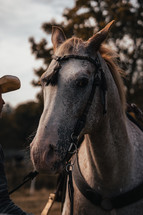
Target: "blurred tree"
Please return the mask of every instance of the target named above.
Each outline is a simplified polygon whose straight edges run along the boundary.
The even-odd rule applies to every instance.
[[[37,103],[32,101],[25,104],[20,105],[14,110],[13,115],[14,127],[16,131],[17,135],[17,139],[19,139],[19,143],[21,143],[24,147],[28,139],[32,140],[32,136],[33,137],[38,125],[39,118],[41,114],[42,111],[39,103]]]
[[[2,118],[0,120],[0,137],[1,141],[0,143],[4,146],[2,147],[7,148],[8,146],[12,147],[11,145],[13,144],[10,144],[14,141],[15,142],[16,135],[14,131],[13,121],[11,119],[11,110],[9,113],[9,108],[12,110],[12,108],[10,108],[10,105],[9,107],[8,109],[6,108],[2,115]]]
[[[35,134],[38,124],[39,120],[42,110],[42,102],[37,103],[32,101],[27,103],[19,105],[18,107],[13,110],[14,111],[9,112],[9,109],[4,112],[3,116],[0,120],[0,134],[1,144],[2,144],[4,148],[15,149],[22,149],[29,145],[29,144],[32,140]]]
[[[69,9],[65,8],[63,15],[64,20],[60,23],[57,23],[54,19],[47,23],[42,24],[42,28],[47,34],[51,34],[52,25],[56,25],[62,27],[69,38],[73,35],[80,37],[85,40],[92,36],[96,32],[102,28],[110,21],[114,19],[116,20],[115,26],[112,28],[108,42],[111,47],[116,50],[119,55],[121,66],[126,72],[126,77],[125,82],[127,89],[127,98],[129,102],[135,102],[143,108],[142,100],[143,88],[143,64],[142,60],[143,56],[143,40],[142,36],[143,28],[143,4],[141,0],[136,0],[136,3],[133,3],[133,1],[127,0],[112,1],[108,0],[75,0],[75,4],[73,8]],[[43,66],[35,71],[35,75],[40,76],[45,70],[49,64],[51,60],[51,56],[53,53],[52,49],[48,45],[46,39],[43,39],[38,43],[35,42],[34,38],[30,38],[31,48],[33,54],[35,55],[36,59],[43,59]],[[32,82],[36,85],[38,84],[35,81]]]

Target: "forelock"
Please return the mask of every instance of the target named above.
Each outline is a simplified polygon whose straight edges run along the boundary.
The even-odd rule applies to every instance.
[[[82,39],[75,37],[73,37],[67,40],[60,46],[58,52],[61,54],[59,55],[63,55],[68,54],[66,55],[73,54],[83,54],[85,51],[85,43]]]

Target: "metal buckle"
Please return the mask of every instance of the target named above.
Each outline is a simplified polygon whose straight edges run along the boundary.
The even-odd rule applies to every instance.
[[[66,168],[66,172],[68,173],[73,171],[73,169],[74,165],[70,163],[67,163]]]
[[[72,142],[69,147],[68,152],[71,154],[77,153],[78,149],[77,150],[77,145],[76,144]],[[74,150],[72,152],[72,148],[74,147]]]

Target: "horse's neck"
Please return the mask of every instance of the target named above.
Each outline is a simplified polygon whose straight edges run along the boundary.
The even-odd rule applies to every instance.
[[[143,171],[143,166],[142,162],[143,150],[140,144],[143,142],[143,135],[139,132],[137,128],[134,128],[126,118],[120,98],[118,90],[116,85],[111,74],[104,61],[101,59],[106,78],[108,88],[107,103],[107,111],[106,115],[102,116],[100,121],[97,126],[97,120],[91,127],[93,128],[89,135],[85,135],[85,139],[79,151],[79,162],[82,173],[86,180],[92,188],[99,192],[106,197],[117,195],[121,192],[124,192],[131,189],[137,185],[142,181]],[[91,117],[94,118],[94,113]],[[98,95],[96,92],[96,99]],[[96,107],[97,102],[94,106]]]
[[[86,135],[85,140],[81,149],[79,153],[79,163],[82,163],[81,168],[84,172],[83,174],[88,182],[92,187],[100,189],[106,192],[110,191],[110,193],[115,190],[117,193],[117,189],[122,189],[128,182],[128,175],[130,178],[131,161],[127,158],[127,154],[131,159],[132,155],[132,152],[128,138],[124,119],[117,111],[112,114],[113,119],[108,117],[108,113],[107,115],[98,128],[92,135]],[[85,159],[83,159],[83,154],[84,152]],[[83,170],[86,168],[86,171]]]

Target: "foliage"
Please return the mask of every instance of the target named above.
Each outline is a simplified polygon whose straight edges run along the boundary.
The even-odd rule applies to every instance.
[[[42,110],[42,102],[38,103],[32,101],[25,104],[20,105],[11,112],[7,111],[3,113],[3,116],[0,121],[0,128],[1,132],[0,134],[1,144],[3,145],[3,149],[4,148],[16,149],[14,148],[20,149],[24,148],[29,144],[33,137],[37,127]]]
[[[112,1],[108,0],[75,0],[75,4],[73,8],[69,9],[65,8],[63,15],[64,20],[60,23],[57,23],[56,20],[52,20],[49,22],[42,24],[42,28],[47,34],[51,34],[52,25],[54,25],[62,27],[69,38],[74,35],[83,39],[86,40],[90,37],[96,32],[102,28],[110,21],[114,19],[116,22],[115,26],[112,28],[108,42],[109,46],[117,51],[119,55],[121,67],[125,70],[126,74],[125,84],[127,88],[127,97],[129,102],[135,102],[143,108],[142,100],[143,86],[143,64],[142,60],[143,56],[143,40],[142,36],[143,28],[143,6],[142,1],[137,0],[137,2],[133,4],[131,1],[127,0]],[[44,38],[38,43],[35,42],[34,38],[30,38],[31,48],[33,54],[35,55],[36,59],[43,59],[43,67],[35,71],[36,76],[40,76],[48,65],[51,60],[51,56],[53,53],[52,49],[48,47],[48,42]]]

